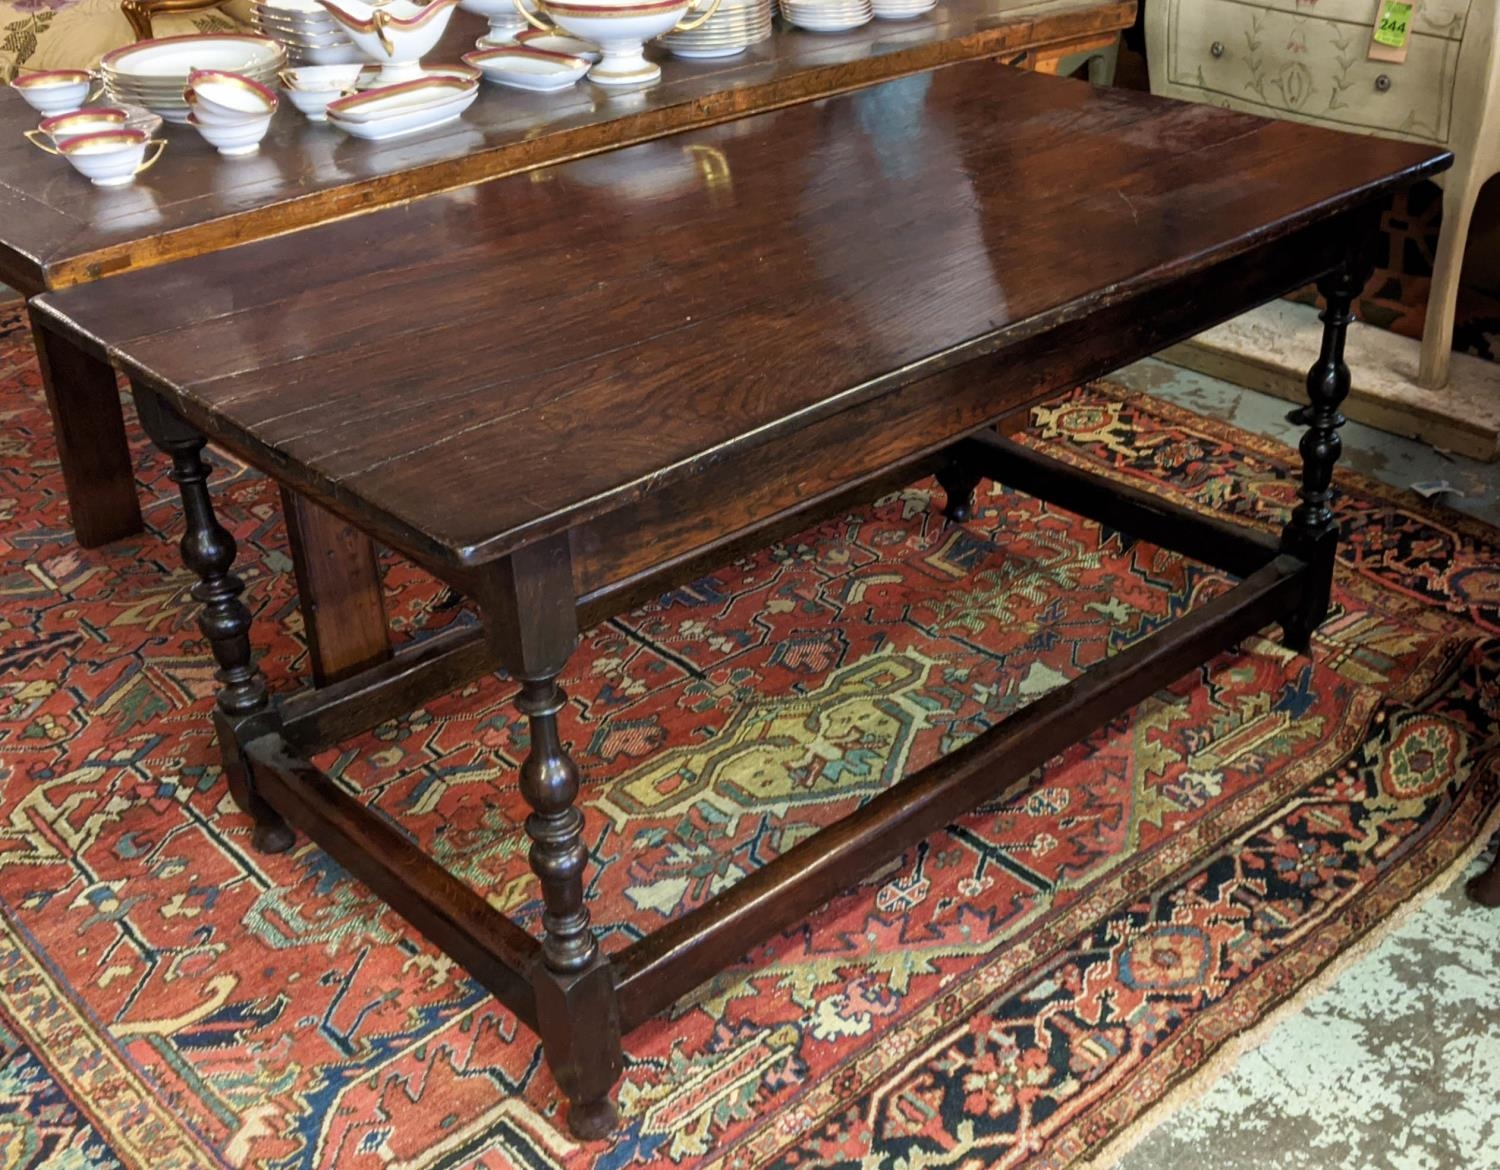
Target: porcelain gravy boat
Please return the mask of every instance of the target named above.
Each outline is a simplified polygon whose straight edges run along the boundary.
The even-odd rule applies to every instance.
[[[433,49],[445,31],[459,0],[433,0],[425,5],[408,0],[391,0],[378,6],[362,0],[316,0],[349,34],[358,49],[371,60],[381,65],[379,85],[394,84],[421,77],[420,59]]]

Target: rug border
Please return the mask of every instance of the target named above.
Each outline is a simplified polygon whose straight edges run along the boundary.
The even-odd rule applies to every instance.
[[[1249,1028],[1221,1044],[1208,1061],[1177,1084],[1120,1131],[1110,1137],[1092,1158],[1073,1162],[1069,1170],[1112,1170],[1169,1118],[1198,1101],[1235,1068],[1241,1058],[1264,1046],[1287,1019],[1302,1013],[1315,1000],[1327,993],[1349,970],[1368,957],[1388,939],[1412,921],[1431,902],[1461,880],[1471,864],[1487,850],[1493,837],[1500,833],[1500,803],[1495,804],[1480,823],[1480,831],[1453,860],[1430,878],[1418,891],[1400,903],[1290,995]]]

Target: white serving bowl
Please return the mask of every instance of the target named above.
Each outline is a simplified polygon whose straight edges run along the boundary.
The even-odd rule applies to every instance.
[[[97,186],[116,187],[130,184],[138,174],[152,166],[160,156],[166,144],[165,139],[151,139],[142,131],[135,129],[116,129],[69,139],[58,146],[59,153],[77,170]],[[149,161],[144,157],[149,147],[156,147]]]
[[[256,153],[270,126],[272,116],[264,115],[257,119],[230,124],[203,122],[195,113],[189,115],[188,122],[195,127],[201,136],[217,149],[223,157],[239,157]]]
[[[18,75],[10,84],[32,108],[46,117],[79,110],[90,98],[95,78],[83,70],[49,70]]]
[[[287,92],[300,90],[314,92],[329,90],[348,90],[354,88],[364,67],[363,62],[351,64],[325,65],[305,65],[282,70],[277,77]]]
[[[592,63],[596,62],[601,58],[598,46],[591,42],[554,31],[550,32],[528,27],[513,38],[514,43],[527,47],[552,52],[558,52],[585,59]],[[504,47],[486,45],[481,47]]]
[[[487,80],[506,87],[535,92],[556,92],[571,87],[585,75],[590,67],[590,62],[580,57],[516,45],[465,53],[462,58],[463,62],[480,70]]]
[[[276,93],[261,82],[235,73],[209,70],[196,70],[190,73],[183,96],[193,113],[205,124],[235,125],[252,122],[273,115],[280,104]]]
[[[333,101],[352,92],[351,88],[301,89],[287,89],[286,95],[291,104],[313,122],[322,123],[327,122],[327,106]]]
[[[382,65],[380,85],[395,84],[421,76],[420,59],[434,48],[446,29],[458,0],[432,0],[424,5],[408,0],[390,0],[378,6],[359,0],[317,0],[348,33],[353,42],[368,59]]]
[[[541,31],[559,31],[597,44],[602,57],[588,72],[589,80],[604,86],[636,85],[654,82],[662,76],[660,66],[644,57],[644,43],[669,32],[688,32],[706,22],[718,8],[718,0],[538,0],[551,25],[520,7],[525,0],[513,0],[526,20]]]
[[[25,138],[47,153],[57,154],[60,143],[88,134],[100,133],[127,127],[128,114],[125,110],[110,107],[84,109],[42,119],[39,127],[24,132]]]

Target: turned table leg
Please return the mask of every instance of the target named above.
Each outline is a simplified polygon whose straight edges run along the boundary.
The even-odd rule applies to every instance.
[[[1318,287],[1326,301],[1321,351],[1307,378],[1309,405],[1306,418],[1308,427],[1300,443],[1302,466],[1300,501],[1282,535],[1282,550],[1308,563],[1307,588],[1296,609],[1283,622],[1286,646],[1299,652],[1308,652],[1313,634],[1329,613],[1339,532],[1333,509],[1332,474],[1343,449],[1338,431],[1345,421],[1339,409],[1351,387],[1351,374],[1345,360],[1345,345],[1354,303],[1371,271],[1362,249],[1338,269],[1319,280]]]
[[[946,500],[943,515],[953,523],[964,524],[971,520],[974,493],[982,477],[980,471],[966,462],[955,460],[946,464],[936,472],[936,478],[946,494]]]
[[[531,840],[530,865],[540,884],[544,902],[542,956],[532,975],[538,1025],[549,1067],[569,1100],[568,1128],[585,1141],[607,1136],[618,1123],[610,1094],[623,1066],[618,1003],[609,961],[600,950],[585,902],[583,875],[588,859],[581,812],[574,804],[580,786],[577,768],[561,741],[557,717],[566,700],[557,680],[578,639],[572,570],[566,536],[521,550],[496,567],[476,591],[501,662],[522,687],[515,703],[529,721],[530,750],[520,769],[520,790],[532,811],[525,826]]]
[[[1483,873],[1470,880],[1466,888],[1469,895],[1475,902],[1490,908],[1500,908],[1500,851],[1495,858]]]
[[[50,414],[74,532],[81,546],[91,548],[140,532],[143,526],[125,430],[117,377],[113,368],[45,327],[32,314],[31,330]]]
[[[245,584],[231,571],[237,549],[232,535],[216,520],[207,483],[210,468],[202,454],[207,440],[154,394],[137,389],[136,402],[143,426],[155,445],[173,459],[172,479],[178,487],[187,526],[179,544],[184,563],[200,578],[190,592],[202,607],[198,619],[200,629],[209,642],[218,667],[215,721],[227,781],[236,803],[254,819],[253,846],[264,853],[282,852],[291,846],[295,837],[286,822],[256,793],[253,770],[239,745],[253,737],[256,725],[275,719],[264,676],[254,661],[250,641],[251,613],[240,599]]]

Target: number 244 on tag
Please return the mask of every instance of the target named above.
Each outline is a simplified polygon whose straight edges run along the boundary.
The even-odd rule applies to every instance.
[[[1404,0],[1383,0],[1379,12],[1374,36],[1376,41],[1393,48],[1399,48],[1405,45],[1410,32],[1413,4]]]

